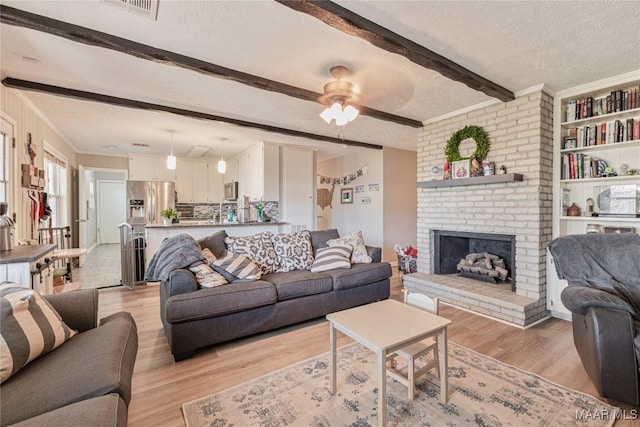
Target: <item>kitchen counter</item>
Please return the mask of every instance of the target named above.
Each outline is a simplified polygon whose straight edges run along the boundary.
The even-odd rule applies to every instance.
[[[146,249],[145,254],[146,265],[148,265],[151,259],[159,248],[162,241],[166,238],[174,236],[178,234],[185,233],[192,235],[197,240],[201,239],[221,230],[226,230],[227,234],[233,236],[247,236],[266,231],[270,231],[274,233],[281,233],[285,231],[284,227],[289,224],[285,222],[260,222],[240,223],[236,222],[228,223],[216,223],[203,220],[205,221],[188,221],[170,225],[154,224],[149,224],[145,226]]]
[[[52,252],[56,249],[57,245],[51,244],[46,245],[38,245],[16,246],[10,251],[4,251],[0,252],[0,264],[25,263],[30,263]]]
[[[185,221],[178,223],[168,225],[158,224],[149,224],[145,226],[146,229],[153,228],[162,228],[160,229],[174,228],[207,227],[211,227],[222,228],[226,227],[259,226],[277,226],[289,224],[285,222],[250,222],[242,223],[238,222],[224,223],[217,223],[213,221],[201,220],[203,221]]]

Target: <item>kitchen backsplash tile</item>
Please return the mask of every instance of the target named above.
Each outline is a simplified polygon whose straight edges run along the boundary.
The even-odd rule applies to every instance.
[[[179,213],[179,217],[183,219],[192,219],[201,220],[218,219],[220,211],[220,203],[212,203],[208,204],[204,203],[176,203],[176,209]],[[276,201],[267,201],[264,208],[265,220],[277,221],[279,218],[279,203]],[[236,203],[222,203],[223,214],[226,215],[227,211],[230,207],[234,214],[234,217],[237,216],[237,207]]]

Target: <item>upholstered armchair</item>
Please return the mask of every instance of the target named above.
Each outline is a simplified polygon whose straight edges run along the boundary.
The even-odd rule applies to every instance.
[[[584,367],[601,397],[636,405],[640,404],[639,381],[640,334],[640,236],[631,233],[621,234],[592,234],[563,236],[552,241],[549,246],[559,278],[567,280],[569,285],[561,294],[562,303],[572,312],[574,342]]]

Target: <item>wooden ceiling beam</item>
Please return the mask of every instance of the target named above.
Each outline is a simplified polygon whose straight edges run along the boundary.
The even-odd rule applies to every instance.
[[[254,88],[275,92],[296,98],[316,103],[321,94],[316,92],[235,70],[201,60],[136,42],[109,34],[6,6],[0,4],[0,23],[31,29],[60,37],[83,44],[109,49],[138,58],[186,69],[210,76],[247,85]],[[362,115],[420,129],[423,125],[421,121],[404,117],[381,111],[361,105],[356,105]]]
[[[377,47],[402,56],[423,67],[437,72],[447,78],[464,84],[474,90],[483,92],[487,95],[505,102],[515,99],[513,92],[473,72],[443,56],[436,53],[404,37],[328,0],[274,0],[283,5],[299,12],[307,14],[340,31],[367,41]]]
[[[384,146],[334,137],[279,127],[195,111],[158,104],[151,103],[84,91],[6,77],[2,81],[3,85],[10,88],[43,93],[85,101],[98,102],[114,106],[132,108],[141,110],[165,112],[191,118],[227,123],[234,125],[287,135],[349,146],[380,150]]]

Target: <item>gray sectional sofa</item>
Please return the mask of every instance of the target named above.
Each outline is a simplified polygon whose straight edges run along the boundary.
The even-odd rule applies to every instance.
[[[98,322],[98,293],[96,289],[85,289],[54,295],[44,296],[61,316],[64,322],[79,333],[54,350],[29,363],[0,385],[0,424],[24,427],[37,426],[77,426],[110,427],[127,425],[127,408],[131,398],[132,377],[138,346],[138,338],[136,324],[129,313],[121,312],[105,317]]]
[[[354,264],[348,269],[337,269],[320,272],[301,270],[266,274],[256,281],[231,283],[227,285],[210,288],[199,288],[193,273],[187,269],[176,269],[171,272],[168,279],[160,282],[160,304],[161,318],[171,351],[176,361],[191,357],[197,349],[219,343],[324,316],[329,313],[388,298],[390,294],[390,279],[392,272],[390,264],[381,261],[381,248],[366,247],[373,261],[366,264]],[[224,242],[225,232],[197,241],[202,248],[208,248],[217,257],[222,256],[226,250]],[[339,237],[337,230],[311,231],[311,242],[314,252],[319,248],[327,246],[327,240]]]

